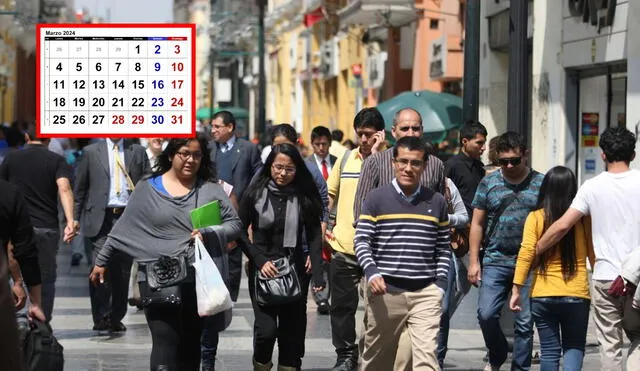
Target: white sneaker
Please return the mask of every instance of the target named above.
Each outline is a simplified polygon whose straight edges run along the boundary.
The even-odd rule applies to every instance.
[[[487,363],[484,368],[483,371],[500,371],[500,366],[494,366],[488,363]]]

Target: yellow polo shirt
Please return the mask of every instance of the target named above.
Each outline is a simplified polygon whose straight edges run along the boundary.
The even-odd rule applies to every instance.
[[[336,210],[336,224],[333,230],[334,240],[328,241],[333,250],[351,255],[355,255],[353,239],[355,235],[355,228],[353,227],[354,217],[353,213],[356,191],[363,162],[363,160],[358,147],[350,152],[343,169],[341,173],[342,157],[338,158],[333,166],[332,171],[327,181],[329,195],[337,199]]]

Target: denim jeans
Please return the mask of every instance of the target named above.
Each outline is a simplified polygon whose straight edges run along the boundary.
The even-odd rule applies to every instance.
[[[482,271],[482,278],[479,290],[478,307],[478,319],[489,354],[489,363],[494,366],[500,366],[506,361],[508,354],[508,344],[500,325],[500,318],[502,309],[512,289],[515,267],[491,265],[484,265]],[[533,323],[532,319],[529,294],[531,278],[530,276],[520,293],[520,305],[522,310],[515,314],[513,356],[511,370],[529,370],[531,365],[531,356],[533,341]]]
[[[457,304],[454,299],[456,288],[456,279],[457,277],[456,266],[453,261],[455,257],[452,252],[451,257],[452,260],[449,266],[448,277],[448,284],[443,297],[441,307],[442,313],[441,315],[437,349],[437,356],[440,367],[440,369],[444,369],[444,361],[446,356],[450,324],[450,319],[455,311]]]
[[[531,311],[539,334],[541,350],[540,371],[558,371],[561,357],[563,355],[563,371],[578,371],[582,369],[590,307],[590,300],[574,297],[540,297],[531,299]]]

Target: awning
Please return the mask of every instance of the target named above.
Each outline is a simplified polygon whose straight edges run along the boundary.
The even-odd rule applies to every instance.
[[[462,99],[457,96],[445,93],[439,93],[425,90],[416,92],[404,92],[377,105],[385,120],[385,129],[390,132],[393,125],[393,119],[395,114],[403,108],[412,108],[419,112],[422,118],[424,130],[424,134],[436,134],[441,133],[444,135],[447,131],[461,127],[463,125],[462,112]]]
[[[401,0],[387,0],[383,2],[379,0],[351,0],[348,5],[338,11],[337,14],[340,19],[341,24],[348,25],[354,24],[365,25],[385,25],[394,27],[404,25],[417,18],[417,13],[413,1]]]
[[[201,120],[209,120],[214,115],[218,112],[224,110],[228,111],[232,113],[236,119],[244,119],[248,118],[249,114],[247,110],[243,108],[239,107],[218,107],[214,109],[212,114],[212,110],[208,107],[202,107],[196,111],[196,119]]]

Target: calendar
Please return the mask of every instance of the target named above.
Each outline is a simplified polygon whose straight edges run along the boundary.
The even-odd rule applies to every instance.
[[[195,133],[195,24],[38,24],[36,34],[37,48],[37,123],[38,135],[42,137],[77,137],[86,138],[109,137],[192,137]]]

